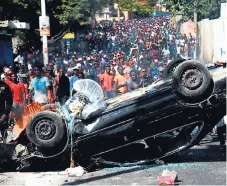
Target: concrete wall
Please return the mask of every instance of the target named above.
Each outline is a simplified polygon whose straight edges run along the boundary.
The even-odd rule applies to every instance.
[[[198,23],[198,41],[199,39],[198,46],[199,44],[198,49],[199,49],[198,54],[199,59],[203,61],[204,62],[209,62],[213,63],[219,61],[223,62],[227,60],[227,18],[224,19],[220,18],[221,19],[209,20],[204,20]]]

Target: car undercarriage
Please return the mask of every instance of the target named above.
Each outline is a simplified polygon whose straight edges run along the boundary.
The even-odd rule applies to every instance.
[[[72,98],[68,101],[68,105],[61,106],[57,104],[51,105],[40,106],[37,112],[32,114],[28,123],[22,127],[15,141],[0,143],[1,153],[1,157],[11,160],[19,164],[18,170],[25,169],[37,159],[49,160],[58,157],[66,160],[75,160],[76,164],[80,165],[89,170],[96,168],[98,164],[105,164],[123,166],[129,166],[147,163],[152,161],[156,162],[168,156],[178,153],[199,143],[212,129],[226,113],[226,76],[225,67],[218,67],[212,70],[208,70],[204,66],[193,61],[182,61],[172,69],[168,69],[169,75],[164,78],[148,86],[105,101],[99,99],[103,94],[101,88],[91,80],[82,80],[77,82],[77,87],[82,87],[83,91],[78,90]],[[132,155],[124,157],[125,152],[134,147],[135,145],[139,145],[143,150],[145,149],[149,152],[144,156],[139,158]],[[98,107],[95,111],[89,112],[80,108],[90,104],[88,111],[92,107]],[[86,94],[85,84],[94,89],[92,91],[88,89]],[[22,146],[19,150],[15,150],[18,145]],[[98,100],[100,105],[96,104],[94,100]],[[81,94],[86,96],[81,100]],[[74,113],[69,110],[73,108]]]

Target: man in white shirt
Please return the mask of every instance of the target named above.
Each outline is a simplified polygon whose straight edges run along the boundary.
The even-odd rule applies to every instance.
[[[63,61],[64,64],[67,65],[69,64],[69,61],[65,58]]]
[[[180,58],[179,56],[181,55],[181,48],[179,44],[177,46],[177,57]]]
[[[180,42],[181,47],[184,47],[185,45],[185,41],[182,37],[179,42]]]
[[[23,65],[24,61],[24,58],[22,54],[20,53],[14,60],[14,62],[18,62],[19,64]]]
[[[28,70],[32,70],[32,66],[31,62],[28,62],[28,64],[27,62]]]
[[[163,52],[163,56],[165,56],[165,57],[169,55],[170,55],[169,49],[166,47],[165,47],[162,52]]]
[[[114,36],[111,37],[111,38],[114,43],[116,37]]]

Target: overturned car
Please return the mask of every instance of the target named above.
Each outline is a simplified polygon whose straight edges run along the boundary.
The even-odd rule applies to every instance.
[[[101,87],[96,83],[91,80],[81,80],[75,83],[75,94],[67,102],[64,106],[57,105],[47,105],[41,108],[39,112],[33,115],[17,134],[16,145],[20,144],[26,149],[26,153],[21,153],[12,159],[22,164],[35,158],[48,159],[71,153],[77,164],[89,169],[94,165],[101,163],[126,166],[150,161],[154,161],[180,152],[191,147],[201,141],[221,119],[226,114],[226,70],[225,66],[217,66],[209,69],[199,62],[190,60],[183,60],[170,64],[164,78],[148,86],[105,101]],[[141,160],[137,160],[129,158],[122,161],[118,156],[110,156],[115,153],[141,142],[147,145],[151,150],[148,156]],[[5,142],[5,145],[14,146]]]

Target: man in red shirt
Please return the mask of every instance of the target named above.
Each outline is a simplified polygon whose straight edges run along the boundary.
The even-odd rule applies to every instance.
[[[12,113],[15,117],[16,120],[18,120],[21,116],[23,109],[23,107],[25,103],[25,87],[23,83],[19,82],[18,81],[17,75],[13,73],[11,77],[12,81],[11,85],[11,89],[13,94],[13,102]]]
[[[123,94],[123,93],[127,92],[127,86],[122,86],[124,87],[120,86],[126,81],[129,76],[123,72],[124,70],[125,69],[121,66],[119,66],[118,69],[119,74],[116,75],[114,79],[114,94],[115,96],[119,94]]]
[[[106,73],[104,73],[101,77],[101,83],[103,86],[104,93],[105,97],[109,99],[112,98],[113,98],[114,95],[113,90],[113,83],[114,75],[111,74],[111,68],[112,67],[108,66],[106,68]]]

